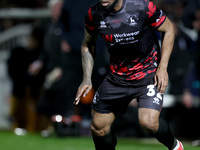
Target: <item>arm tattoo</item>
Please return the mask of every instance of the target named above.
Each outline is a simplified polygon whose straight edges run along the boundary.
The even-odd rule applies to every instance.
[[[91,78],[93,67],[94,61],[93,57],[87,48],[86,47],[82,49],[84,49],[82,52],[82,62],[84,77],[83,75],[85,81],[86,78],[86,80],[90,80]]]
[[[83,75],[83,80],[89,82],[91,81],[92,72],[93,70],[94,60],[95,48],[95,44],[97,36],[98,35],[91,35],[86,32],[88,31],[85,31],[85,37],[83,41],[81,49],[82,59]]]

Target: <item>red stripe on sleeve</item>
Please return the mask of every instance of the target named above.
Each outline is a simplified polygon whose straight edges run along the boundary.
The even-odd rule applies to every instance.
[[[164,21],[166,17],[167,16],[163,16],[159,19],[157,19],[157,22],[151,24],[152,27],[157,27],[161,25]]]
[[[90,21],[92,21],[93,20],[91,10],[91,6],[90,9],[88,11],[88,16]]]
[[[90,26],[85,23],[85,25],[90,31],[94,31],[96,28],[92,26]]]

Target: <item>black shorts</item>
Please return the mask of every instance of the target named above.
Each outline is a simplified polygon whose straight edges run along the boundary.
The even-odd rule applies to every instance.
[[[92,105],[92,109],[100,113],[108,113],[112,112],[118,114],[122,114],[126,113],[127,109],[128,106],[131,101],[136,98],[138,103],[138,107],[141,108],[147,108],[156,110],[161,111],[163,103],[163,95],[162,95],[158,92],[157,91],[155,86],[154,85],[154,80],[153,78],[149,78],[143,79],[134,84],[128,85],[119,85],[105,78],[95,94]]]

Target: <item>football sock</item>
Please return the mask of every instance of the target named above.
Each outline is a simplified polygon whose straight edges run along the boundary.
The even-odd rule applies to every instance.
[[[176,146],[177,142],[170,129],[167,123],[164,119],[160,118],[159,121],[159,128],[157,132],[153,134],[150,134],[153,136],[160,142],[166,146],[170,150],[172,149]]]
[[[93,140],[95,145],[96,150],[115,150],[115,147],[117,143],[117,140],[115,135],[112,131],[110,132],[106,135],[102,137],[97,136],[93,136]]]

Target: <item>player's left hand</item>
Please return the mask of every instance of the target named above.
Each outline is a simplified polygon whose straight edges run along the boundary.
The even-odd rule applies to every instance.
[[[168,74],[167,69],[161,68],[159,66],[154,77],[154,85],[157,86],[157,92],[158,90],[161,94],[165,94],[164,93],[167,87],[168,83]]]

